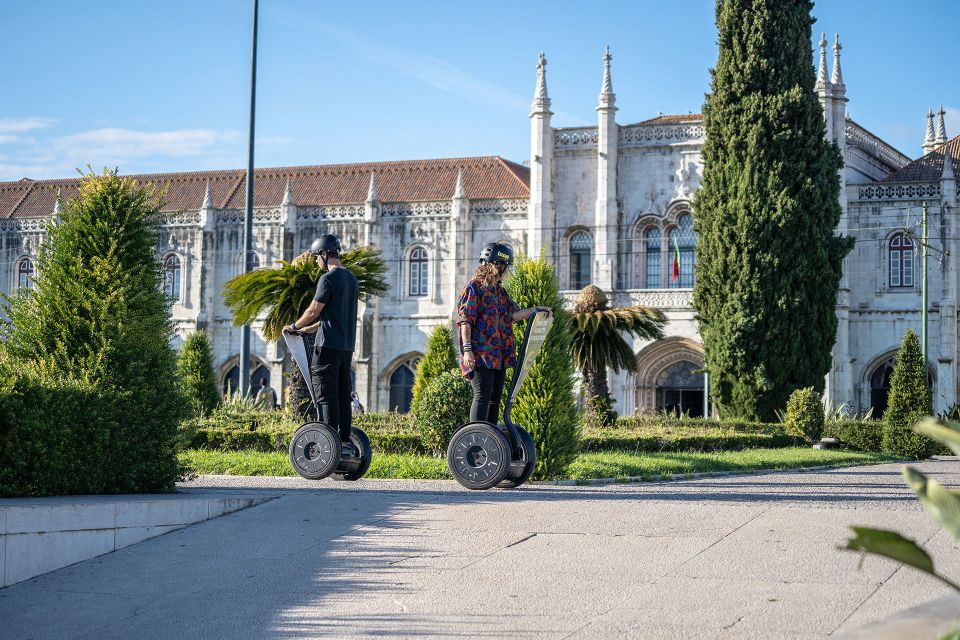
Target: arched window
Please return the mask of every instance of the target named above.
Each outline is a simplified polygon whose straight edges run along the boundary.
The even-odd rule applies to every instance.
[[[570,288],[579,290],[590,284],[592,277],[591,271],[592,255],[592,240],[589,234],[583,231],[578,231],[571,236],[569,241],[570,255]]]
[[[34,289],[33,278],[35,270],[33,261],[29,257],[24,257],[17,263],[18,288]]]
[[[683,214],[678,219],[678,226],[669,232],[669,254],[668,287],[673,288],[692,288],[694,284],[694,254],[697,238],[693,228],[692,214]]]
[[[891,287],[904,288],[913,288],[913,259],[914,253],[912,240],[900,231],[892,237],[889,244],[889,254],[890,258],[889,269],[889,281]]]
[[[703,417],[704,383],[704,375],[696,372],[700,367],[692,362],[683,360],[675,363],[659,374],[656,383],[656,407],[658,411],[666,411],[671,413],[688,414],[692,417]]]
[[[661,248],[662,234],[659,228],[653,227],[646,230],[644,234],[646,257],[646,276],[645,287],[649,289],[661,288],[662,284],[662,261]]]
[[[412,400],[412,390],[414,379],[414,369],[408,364],[401,364],[393,373],[390,377],[390,394],[389,409],[403,413],[409,412]]]
[[[180,302],[181,284],[181,263],[179,257],[174,254],[169,254],[164,261],[164,268],[163,291],[168,298],[175,302]]]
[[[429,263],[427,251],[421,248],[417,248],[412,251],[409,258],[409,296],[428,296],[429,272]]]
[[[260,387],[260,380],[264,379],[269,387],[270,383],[270,372],[268,368],[262,364],[254,362],[250,364],[252,370],[250,374],[251,383],[249,389],[249,394],[255,396]],[[234,364],[224,377],[222,390],[225,395],[231,395],[239,393],[239,364]]]

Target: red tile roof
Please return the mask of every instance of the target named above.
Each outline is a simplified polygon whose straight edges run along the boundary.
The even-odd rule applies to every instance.
[[[383,202],[439,201],[452,198],[458,172],[462,169],[465,196],[472,199],[529,198],[529,168],[496,156],[480,157],[255,169],[254,207],[278,206],[282,201],[289,177],[294,202],[299,205],[338,204],[356,204],[366,201],[371,173],[375,173],[378,199]],[[214,208],[242,209],[245,205],[245,170],[221,170],[129,176],[143,183],[152,183],[167,189],[164,210],[198,210],[202,205],[208,180]],[[49,216],[52,211],[58,188],[64,201],[76,195],[78,179],[35,180],[23,179],[16,182],[0,183],[0,218]]]
[[[884,178],[881,182],[935,182],[940,180],[943,170],[945,155],[945,149],[949,149],[952,159],[954,177],[960,176],[960,136],[958,136],[937,147],[933,151],[910,163]]]
[[[703,115],[699,113],[694,114],[659,115],[653,118],[636,123],[638,125],[664,125],[671,124],[694,123],[703,121]]]

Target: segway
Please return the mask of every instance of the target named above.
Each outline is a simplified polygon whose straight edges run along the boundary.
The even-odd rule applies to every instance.
[[[552,326],[553,318],[544,312],[538,312],[531,319],[526,328],[504,409],[503,422],[497,425],[482,421],[469,422],[459,427],[452,437],[447,450],[448,468],[455,479],[467,489],[484,490],[497,486],[504,488],[515,488],[527,481],[536,468],[536,453],[534,440],[528,431],[511,421],[511,411],[522,384],[529,372]]]
[[[334,479],[351,481],[360,479],[369,469],[372,458],[372,449],[368,438],[364,431],[356,427],[352,428],[350,437],[356,456],[343,454],[339,433],[335,428],[322,422],[309,365],[307,351],[301,332],[289,333],[283,332],[284,340],[306,382],[312,403],[302,411],[302,418],[307,421],[297,429],[292,438],[289,448],[289,459],[296,473],[305,479],[320,480],[332,475]]]

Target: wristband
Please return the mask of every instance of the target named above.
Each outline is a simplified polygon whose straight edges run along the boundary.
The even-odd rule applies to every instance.
[[[465,343],[463,346],[463,351],[466,352],[472,352],[473,348],[472,343]]]
[[[300,330],[295,321],[292,324],[291,322],[291,327],[294,331],[298,331]]]

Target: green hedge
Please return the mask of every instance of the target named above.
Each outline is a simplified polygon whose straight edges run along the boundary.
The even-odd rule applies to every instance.
[[[618,420],[617,427],[602,429],[586,429],[583,434],[581,448],[583,452],[611,451],[634,452],[699,452],[732,451],[753,448],[778,448],[800,446],[804,443],[802,437],[787,434],[780,425],[753,423],[720,422],[711,420],[629,417]]]
[[[883,420],[865,420],[859,421],[847,420],[838,422],[827,422],[824,427],[823,437],[832,437],[840,440],[840,449],[877,453],[884,453],[882,444],[885,425]],[[931,455],[953,455],[949,448],[938,443],[934,447]]]
[[[292,435],[301,423],[285,413],[273,411],[225,412],[219,410],[207,417],[190,420],[181,425],[181,439],[186,448],[194,449],[245,450],[287,452]],[[409,414],[386,413],[368,413],[354,415],[354,425],[366,431],[374,449],[381,453],[424,453],[423,448],[414,428],[412,418]]]

